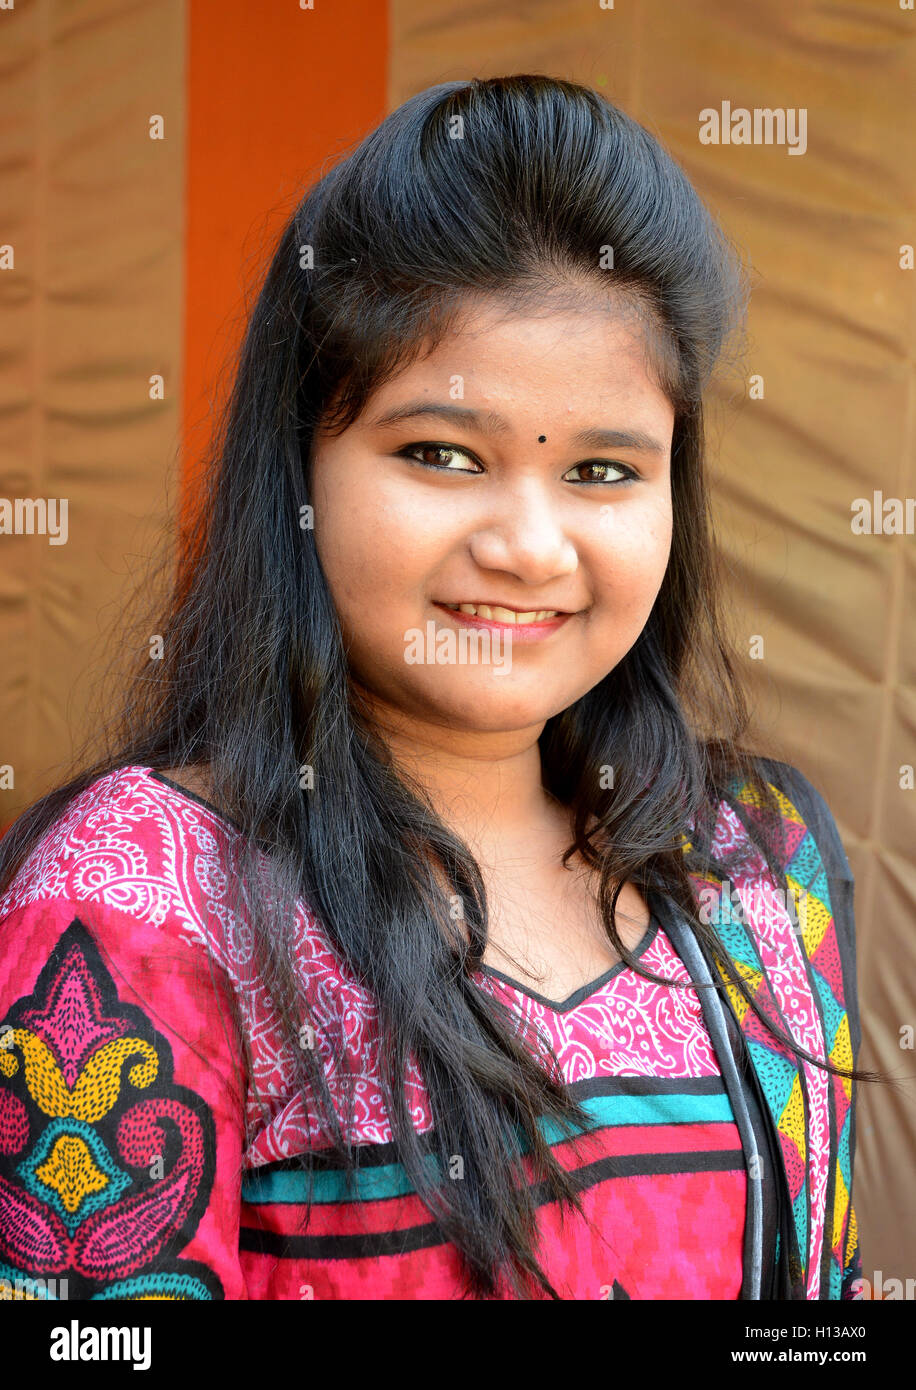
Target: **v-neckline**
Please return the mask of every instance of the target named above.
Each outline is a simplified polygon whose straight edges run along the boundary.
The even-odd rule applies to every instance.
[[[628,968],[627,962],[621,960],[598,977],[585,984],[561,1001],[555,1001],[550,999],[494,967],[482,964],[478,968],[479,973],[496,978],[558,1014],[566,1014],[597,993],[605,984]],[[646,931],[632,954],[638,959],[642,957],[656,937],[659,927],[654,910],[650,909],[651,915]]]

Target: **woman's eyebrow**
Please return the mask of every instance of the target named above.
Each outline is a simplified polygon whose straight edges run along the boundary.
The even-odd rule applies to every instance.
[[[479,411],[469,407],[420,399],[402,404],[369,421],[369,428],[382,428],[397,425],[407,420],[424,417],[434,417],[493,435],[511,432],[511,426],[500,414],[490,411]],[[626,448],[661,454],[666,453],[666,445],[641,430],[609,429],[594,427],[579,432],[570,439],[571,443],[597,448]]]

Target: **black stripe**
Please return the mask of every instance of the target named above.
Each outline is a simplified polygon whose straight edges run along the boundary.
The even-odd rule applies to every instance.
[[[646,1076],[628,1076],[598,1077],[572,1084],[568,1089],[578,1099],[601,1095],[662,1095],[675,1094],[708,1095],[726,1093],[726,1088],[721,1074],[712,1076],[661,1078]]]
[[[409,1253],[416,1250],[446,1244],[437,1225],[432,1221],[400,1230],[335,1236],[299,1236],[242,1226],[239,1235],[240,1250],[282,1258],[301,1259],[343,1259],[372,1258]],[[645,1175],[745,1170],[744,1151],[737,1150],[607,1156],[569,1175],[580,1191],[607,1179]],[[537,1207],[554,1200],[543,1183],[532,1186],[532,1200]]]
[[[567,1089],[578,1101],[598,1096],[615,1095],[659,1096],[683,1094],[704,1096],[727,1093],[722,1076],[708,1076],[679,1078],[631,1077],[623,1076],[594,1078],[570,1085]],[[318,1171],[343,1171],[345,1165],[332,1154],[323,1150],[314,1150],[247,1170],[243,1176],[254,1178],[276,1172],[310,1169]],[[396,1144],[389,1142],[359,1145],[355,1147],[358,1167],[373,1168],[401,1162]],[[431,1131],[417,1135],[423,1153],[434,1153]],[[613,1126],[597,1125],[586,1133],[593,1134]],[[670,1123],[708,1123],[698,1121],[674,1121]],[[560,1138],[555,1143],[566,1142]]]

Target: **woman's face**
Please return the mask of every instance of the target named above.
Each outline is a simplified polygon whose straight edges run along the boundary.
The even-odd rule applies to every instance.
[[[352,675],[378,709],[455,730],[496,732],[537,728],[590,690],[623,659],[646,623],[666,570],[671,540],[670,456],[675,411],[648,369],[640,321],[611,304],[508,317],[503,305],[484,300],[470,306],[444,342],[377,390],[352,426],[336,437],[317,434],[313,454],[312,494],[316,547],[342,626]],[[526,615],[557,609],[561,620],[508,626],[448,610],[450,604],[501,606]]]

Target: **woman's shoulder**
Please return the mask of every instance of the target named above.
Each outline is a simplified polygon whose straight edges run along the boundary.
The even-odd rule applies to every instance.
[[[0,922],[27,906],[59,900],[126,913],[150,925],[173,930],[190,943],[205,944],[212,914],[226,894],[228,883],[227,861],[239,832],[191,788],[186,789],[146,766],[127,765],[103,774],[78,793],[32,849],[0,897]]]
[[[829,985],[837,1001],[850,1012],[850,1026],[855,1039],[859,1037],[856,973],[854,878],[837,823],[823,794],[797,766],[777,759],[757,755],[753,760],[756,773],[770,788],[781,824],[781,868],[786,887],[786,913],[773,915],[769,909],[774,895],[757,889],[764,875],[752,872],[741,885],[751,928],[762,940],[783,925],[787,942],[796,936],[812,965]],[[720,805],[720,823],[739,847],[762,842],[755,824],[771,815],[752,782],[734,783]]]
[[[204,810],[139,767],[120,767],[94,779],[68,803],[32,849],[0,899],[0,1093],[10,1138],[3,1163],[5,1202],[0,1224],[6,1273],[43,1276],[48,1269],[64,1271],[71,1298],[244,1298],[237,1246],[220,1235],[237,1227],[240,1173],[244,1148],[247,1073],[231,965],[204,952],[209,907],[220,902],[219,826]]]
[[[787,861],[807,862],[818,859],[827,877],[853,881],[853,873],[835,818],[825,797],[810,779],[794,764],[757,754],[753,760],[757,775],[768,784],[775,798],[785,833]],[[733,788],[736,800],[752,813],[759,806],[754,789],[745,784],[743,788]]]

